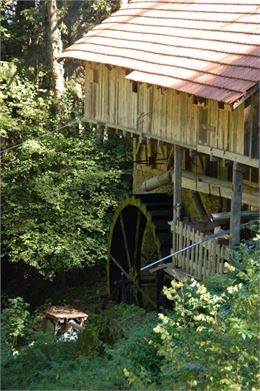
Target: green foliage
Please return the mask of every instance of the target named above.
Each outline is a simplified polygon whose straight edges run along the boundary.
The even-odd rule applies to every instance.
[[[50,88],[50,66],[51,62],[49,36],[47,1],[40,1],[24,0],[20,1],[10,0],[3,0],[0,4],[0,19],[1,23],[0,30],[3,36],[2,45],[2,59],[6,61],[15,61],[20,69],[30,69],[30,79],[35,80],[41,73],[41,82],[46,88]],[[63,44],[63,48],[66,48],[80,38],[91,29],[94,25],[98,24],[118,8],[120,4],[120,0],[75,0],[71,1],[62,0],[57,1],[58,11],[58,26],[61,36]],[[65,77],[78,74],[78,70],[75,70],[75,63],[71,62],[65,62]]]
[[[168,299],[174,301],[174,311],[170,311],[166,314],[159,314],[159,322],[154,330],[160,337],[161,342],[154,345],[163,362],[155,382],[143,368],[140,374],[126,370],[125,374],[130,384],[139,389],[159,388],[169,390],[180,390],[184,389],[195,390],[256,390],[259,385],[259,297],[259,246],[249,245],[241,245],[233,257],[231,265],[227,265],[227,274],[222,276],[217,274],[214,278],[214,286],[212,286],[212,279],[203,284],[193,281],[188,286],[186,282],[172,282],[172,287],[164,290]]]
[[[7,302],[8,307],[2,311],[2,320],[5,324],[4,332],[5,340],[4,344],[8,342],[14,348],[17,344],[18,338],[25,336],[26,327],[28,324],[30,314],[28,310],[29,304],[25,303],[22,297],[17,297],[15,298],[9,298]]]
[[[48,53],[49,48],[48,29],[47,7],[45,1],[26,1],[4,0],[1,2],[2,8],[2,28],[4,32],[5,39],[3,40],[2,51],[2,59],[8,61],[15,61],[20,70],[30,68],[30,72],[32,76],[37,78],[40,72],[48,72],[50,65],[50,56]],[[45,74],[45,86],[49,86],[49,82]]]
[[[129,174],[124,168],[125,162],[129,157],[125,155],[125,146],[122,139],[115,135],[106,140],[102,146],[96,146],[94,133],[75,124],[59,132],[52,131],[58,120],[51,116],[52,102],[47,92],[32,85],[28,80],[17,77],[9,86],[6,81],[2,82],[0,117],[2,125],[2,137],[4,149],[22,143],[21,147],[5,151],[2,158],[3,173],[2,178],[3,204],[3,257],[12,262],[23,262],[35,268],[44,276],[51,278],[59,272],[90,265],[106,259],[106,237],[113,210],[118,201],[129,189]],[[77,107],[77,101],[67,92],[65,96],[66,102],[63,120],[68,120],[71,109]]]
[[[20,347],[19,354],[14,357],[10,355],[4,362],[2,368],[2,385],[4,389],[55,390],[104,390],[129,389],[128,384],[123,373],[123,369],[126,364],[131,368],[141,365],[151,368],[151,355],[157,360],[153,346],[144,343],[151,334],[153,327],[156,323],[156,314],[147,314],[142,310],[134,306],[119,305],[111,308],[103,313],[93,314],[86,328],[95,330],[95,334],[98,338],[98,348],[81,355],[78,349],[78,343],[72,342],[55,342],[53,336],[37,332],[29,337],[35,342],[29,346]],[[113,334],[113,340],[110,339]]]

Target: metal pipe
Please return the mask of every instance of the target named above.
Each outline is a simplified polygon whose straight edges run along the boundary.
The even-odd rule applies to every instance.
[[[172,170],[170,170],[168,171],[163,173],[157,176],[151,178],[143,182],[142,186],[142,190],[145,191],[149,191],[154,190],[159,187],[161,186],[170,184],[172,180]]]
[[[213,213],[211,216],[212,220],[214,221],[225,220],[229,220],[231,215],[231,212],[221,212],[219,213]],[[254,218],[259,216],[259,211],[241,211],[241,218]]]

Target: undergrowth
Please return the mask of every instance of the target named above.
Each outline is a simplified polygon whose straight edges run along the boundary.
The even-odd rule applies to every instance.
[[[156,313],[147,313],[143,310],[134,306],[116,305],[102,312],[90,314],[88,324],[80,339],[76,342],[57,342],[52,334],[39,331],[39,327],[30,333],[30,342],[23,339],[23,345],[12,350],[9,345],[3,340],[3,353],[5,357],[2,363],[2,389],[17,390],[70,390],[74,389],[81,390],[89,390],[128,389],[129,385],[124,375],[123,370],[126,366],[132,370],[136,367],[143,366],[151,369],[151,374],[159,368],[159,364],[154,347],[146,343],[151,336],[153,328],[156,324]]]

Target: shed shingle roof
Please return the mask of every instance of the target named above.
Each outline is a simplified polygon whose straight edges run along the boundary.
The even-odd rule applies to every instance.
[[[74,58],[124,67],[134,71],[127,75],[127,79],[153,84],[232,104],[246,94],[260,79],[260,5],[253,0],[207,0],[207,5],[201,0],[184,0],[179,1],[161,0],[133,0],[99,25],[66,50],[61,57]]]

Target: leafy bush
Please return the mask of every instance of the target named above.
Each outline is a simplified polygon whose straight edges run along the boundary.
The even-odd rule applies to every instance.
[[[2,157],[3,228],[2,233],[4,259],[13,262],[22,262],[34,268],[45,277],[51,279],[59,272],[94,264],[106,260],[106,241],[112,213],[117,203],[129,190],[130,178],[129,172],[125,168],[125,162],[129,159],[131,147],[127,148],[123,139],[116,135],[104,140],[102,147],[95,144],[95,136],[91,129],[74,125],[56,132],[57,120],[52,113],[52,102],[47,92],[33,85],[27,80],[16,76],[15,81],[8,84],[4,79],[0,92],[0,118],[2,125],[2,141],[5,151]],[[80,109],[67,91],[65,95],[66,103],[62,120],[67,120],[75,110]],[[11,148],[21,143],[20,148]]]
[[[159,314],[159,324],[153,329],[160,337],[160,343],[155,344],[158,354],[162,361],[159,377],[152,379],[147,371],[143,368],[140,374],[126,370],[125,374],[130,384],[139,389],[152,389],[181,390],[186,389],[193,390],[256,390],[259,386],[259,298],[259,284],[260,280],[259,267],[259,246],[245,244],[240,246],[234,255],[231,264],[226,266],[228,271],[226,275],[218,275],[203,284],[193,280],[191,284],[173,281],[171,288],[165,289],[165,293],[168,299],[174,301],[174,310],[164,314]]]
[[[7,303],[8,307],[2,311],[2,320],[5,324],[4,332],[5,336],[5,343],[8,342],[13,347],[17,346],[18,338],[25,336],[26,327],[28,324],[30,313],[28,310],[29,304],[25,303],[23,297],[17,297],[15,298],[8,298]]]
[[[15,357],[10,354],[6,356],[2,364],[2,385],[3,389],[54,390],[105,390],[128,389],[129,387],[123,372],[125,364],[132,369],[141,365],[151,369],[159,368],[158,363],[159,359],[153,346],[145,343],[152,333],[153,327],[156,323],[156,314],[146,314],[144,310],[133,306],[119,305],[111,308],[99,314],[90,314],[90,320],[86,328],[93,336],[96,344],[92,344],[92,349],[82,351],[82,344],[80,340],[85,340],[86,335],[84,332],[78,342],[56,342],[53,335],[37,331],[29,338],[35,342],[19,347],[19,354]]]

